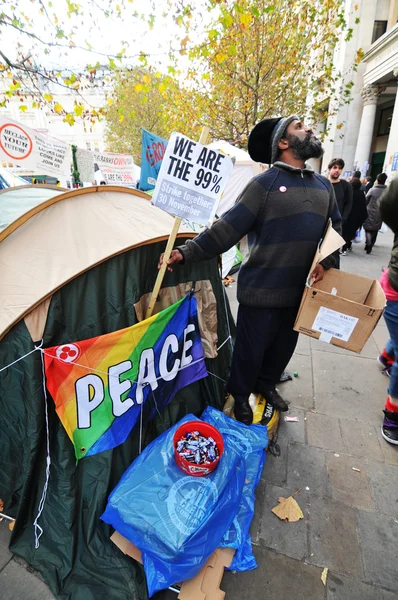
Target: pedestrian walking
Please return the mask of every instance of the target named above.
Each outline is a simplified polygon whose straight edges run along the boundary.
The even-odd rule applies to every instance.
[[[343,158],[333,158],[329,163],[328,167],[329,175],[329,180],[333,185],[338,207],[341,215],[342,220],[343,234],[345,225],[351,211],[353,202],[353,191],[349,182],[340,179],[341,174],[345,164]],[[346,249],[342,248],[341,254],[346,256]]]
[[[209,259],[223,253],[247,235],[249,251],[240,269],[237,293],[239,304],[235,344],[230,377],[225,390],[235,398],[235,418],[246,424],[252,423],[253,415],[248,399],[252,392],[262,394],[270,405],[281,411],[288,410],[288,404],[279,394],[275,388],[295,349],[298,335],[293,328],[301,298],[316,249],[330,218],[336,231],[341,231],[341,221],[332,184],[324,177],[314,172],[305,161],[312,157],[319,158],[323,153],[321,142],[297,116],[265,119],[256,125],[249,136],[248,151],[254,161],[274,165],[270,169],[252,179],[238,198],[235,205],[219,220],[193,240],[173,250],[168,261],[169,269],[175,263],[187,263]],[[325,269],[335,265],[332,256],[316,267],[312,275],[316,282],[322,279]],[[159,262],[159,269],[163,259],[163,254]]]
[[[343,255],[347,250],[352,251],[352,242],[358,229],[360,229],[367,217],[366,199],[365,196],[360,179],[354,176],[350,181],[350,184],[352,188],[353,196],[352,208],[343,226],[343,237],[345,241],[345,244],[343,248]]]
[[[365,179],[365,188],[364,190],[366,195],[368,192],[373,186],[372,178],[370,176],[366,176]]]
[[[387,302],[384,314],[385,321],[390,335],[390,339],[384,352],[386,361],[393,359],[393,363],[389,370],[390,380],[387,399],[384,410],[384,419],[381,428],[381,433],[384,439],[390,443],[398,445],[398,320],[398,179],[394,179],[380,200],[380,212],[382,220],[391,228],[394,234],[394,242],[388,269],[384,271],[380,281],[386,296]]]
[[[387,179],[386,173],[382,173],[377,176],[377,182],[369,191],[366,195],[367,212],[368,214],[363,226],[365,231],[366,240],[365,241],[365,251],[370,254],[376,241],[378,233],[382,225],[382,220],[379,208],[379,200],[381,196],[386,189],[385,183]]]

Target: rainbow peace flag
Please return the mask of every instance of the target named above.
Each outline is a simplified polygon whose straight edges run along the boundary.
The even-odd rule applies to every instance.
[[[199,331],[196,300],[193,295],[189,295],[170,307],[136,325],[101,336],[45,349],[44,354],[47,388],[55,403],[57,413],[67,433],[74,445],[77,460],[115,447],[125,441],[139,418],[143,402],[151,403],[149,418],[167,405],[181,388],[207,376],[203,350]]]

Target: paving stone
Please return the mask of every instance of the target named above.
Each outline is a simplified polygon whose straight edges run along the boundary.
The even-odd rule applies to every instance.
[[[398,590],[397,548],[398,530],[398,519],[378,513],[370,513],[358,511],[358,528],[364,568],[365,579],[372,582],[377,583],[390,590]]]
[[[331,494],[333,499],[353,507],[371,511],[375,510],[375,505],[366,465],[364,461],[358,458],[341,454],[338,457],[331,453],[328,456],[328,467],[329,479],[331,487]],[[360,469],[360,472],[353,471],[353,468]],[[384,464],[379,466],[384,469]]]
[[[287,368],[292,375],[296,370],[299,376],[288,382],[277,385],[281,393],[284,398],[291,402],[291,413],[295,407],[309,410],[313,409],[314,401],[312,369],[312,361],[311,356],[294,354]]]
[[[288,498],[296,490],[279,487],[261,482],[262,486],[264,486],[263,501],[262,505],[256,507],[262,514],[260,527],[259,538],[260,545],[267,547],[287,556],[301,560],[305,559],[308,553],[307,532],[307,524],[306,507],[300,505],[305,516],[305,518],[295,523],[289,523],[282,521],[272,512],[272,508],[278,505],[278,497]]]
[[[383,380],[375,376],[376,365],[369,368],[370,360],[361,358],[322,352],[314,351],[313,356],[315,391],[315,408],[317,412],[344,419],[356,420],[365,423],[373,424],[379,421],[385,398],[385,388]]]
[[[379,589],[371,585],[362,582],[356,579],[349,578],[329,571],[327,581],[327,600],[382,600]]]
[[[305,335],[299,334],[298,342],[296,347],[295,354],[307,355],[308,357],[311,353],[311,345],[310,343],[311,339],[310,337]]]
[[[55,600],[49,589],[38,577],[28,571],[22,566],[11,560],[0,573],[0,578],[1,600]]]
[[[380,354],[385,347],[385,346],[390,336],[386,325],[383,319],[377,326],[373,332],[372,336],[376,345]]]
[[[266,485],[264,481],[260,480],[255,492],[255,510],[253,518],[250,529],[250,534],[253,544],[259,544],[260,535],[261,529],[261,525],[263,514],[263,508],[265,500],[265,495]]]
[[[221,586],[226,593],[226,599],[231,600],[293,600],[324,600],[325,590],[320,578],[322,569],[312,566],[284,556],[264,548],[255,547],[254,551],[258,564],[258,569],[248,572],[234,574],[230,572],[225,573]]]
[[[275,485],[283,487],[286,484],[287,474],[288,448],[289,440],[282,438],[280,440],[278,435],[278,444],[280,451],[280,456],[273,456],[271,453],[267,452],[267,456],[261,477],[262,480],[269,482]]]
[[[340,429],[339,420],[335,417],[307,412],[307,425],[308,445],[322,448],[336,452],[343,451],[343,442]]]
[[[398,600],[398,594],[394,592],[384,590],[380,590],[381,598],[383,600]]]
[[[8,549],[11,533],[8,527],[8,522],[4,519],[0,524],[0,570],[10,561],[12,557],[12,553]]]
[[[278,441],[283,440],[294,441],[305,444],[305,421],[306,413],[302,410],[294,407],[286,414],[289,416],[295,416],[299,418],[298,422],[286,422],[284,419],[285,414],[281,414],[280,419],[278,434]]]
[[[385,462],[394,465],[398,465],[398,446],[396,446],[387,442],[382,438],[380,433],[380,444],[382,452]],[[381,425],[381,418],[380,423]]]
[[[334,571],[361,578],[362,573],[359,542],[356,527],[356,517],[355,510],[334,500],[318,499],[313,499],[310,508],[310,555],[308,562],[319,566],[326,567]],[[370,515],[374,513],[362,513]]]
[[[316,339],[312,338],[311,341],[311,349],[317,351],[332,353],[343,354],[352,357],[358,356],[350,351],[328,343],[320,341]],[[360,354],[362,358],[376,359],[379,353],[379,349],[374,339],[370,336]]]
[[[340,425],[344,448],[344,453],[364,458],[369,458],[384,462],[384,456],[381,448],[380,439],[380,429],[372,425],[350,420],[340,419]]]
[[[369,473],[378,509],[385,514],[398,518],[398,466],[389,465],[377,463],[372,461],[369,465]]]
[[[296,490],[301,487],[304,491],[307,486],[311,492],[319,496],[326,496],[328,488],[328,481],[326,465],[326,453],[324,450],[295,443],[291,443],[289,447],[287,471],[287,487]]]

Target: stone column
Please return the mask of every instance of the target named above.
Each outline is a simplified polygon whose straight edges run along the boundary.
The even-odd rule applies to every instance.
[[[372,142],[375,118],[378,97],[385,88],[375,85],[368,85],[362,89],[361,94],[363,102],[363,108],[358,138],[355,155],[354,164],[358,170],[361,170],[363,175],[365,175],[365,166],[369,161]]]
[[[398,169],[397,160],[394,160],[394,154],[398,154],[398,89],[397,87],[390,132],[387,144],[384,168],[384,172],[388,175],[389,179],[387,183],[398,175]],[[394,69],[393,74],[396,79],[396,83],[398,84],[398,69]]]

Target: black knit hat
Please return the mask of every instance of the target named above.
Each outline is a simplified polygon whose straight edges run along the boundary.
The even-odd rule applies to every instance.
[[[248,152],[253,161],[268,164],[272,164],[276,160],[278,149],[278,143],[283,136],[289,124],[294,120],[300,120],[295,114],[287,118],[281,117],[271,118],[262,120],[254,127],[249,136],[248,143]]]

